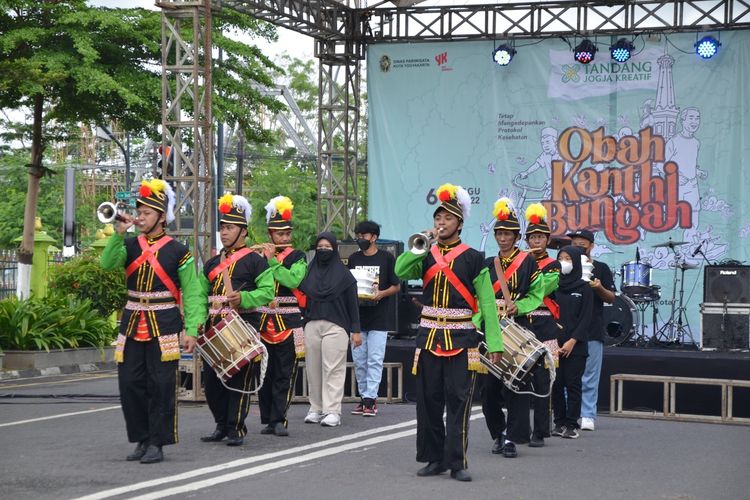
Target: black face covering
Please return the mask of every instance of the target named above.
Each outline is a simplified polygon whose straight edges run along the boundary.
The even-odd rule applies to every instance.
[[[367,250],[370,246],[370,241],[366,239],[362,238],[360,238],[356,240],[356,242],[360,250],[363,251]]]
[[[335,252],[331,249],[317,249],[315,256],[318,261],[322,264],[328,264],[331,260]]]

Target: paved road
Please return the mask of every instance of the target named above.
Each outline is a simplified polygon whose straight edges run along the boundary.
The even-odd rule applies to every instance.
[[[474,410],[469,445],[469,469],[475,481],[461,484],[444,475],[432,478],[416,478],[414,405],[383,405],[377,418],[344,416],[344,425],[332,429],[301,423],[307,407],[298,404],[291,408],[290,437],[262,436],[256,406],[248,419],[251,432],[242,448],[200,443],[197,437],[213,429],[209,411],[204,405],[183,405],[180,409],[180,444],[165,448],[166,460],[160,464],[147,466],[122,460],[133,446],[126,441],[113,372],[0,382],[0,475],[2,482],[0,497],[16,499],[212,497],[218,499],[250,498],[307,499],[455,498],[568,499],[746,499],[750,490],[750,428],[743,427],[600,417],[597,432],[585,433],[579,440],[548,439],[546,448],[521,447],[518,459],[507,459],[489,454],[490,442],[479,408]]]

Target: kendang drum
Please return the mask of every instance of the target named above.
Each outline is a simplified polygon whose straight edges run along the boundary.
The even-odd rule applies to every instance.
[[[492,363],[487,352],[486,342],[480,343],[480,359],[490,373],[500,379],[508,389],[520,394],[529,394],[539,397],[545,397],[549,395],[549,391],[545,394],[539,394],[532,391],[523,391],[527,384],[527,378],[535,367],[546,359],[548,368],[550,372],[550,390],[555,378],[555,365],[553,357],[544,344],[537,339],[533,333],[509,318],[501,318],[500,322],[503,338],[504,349],[501,360],[497,365]]]
[[[262,361],[267,361],[267,351],[261,340],[260,336],[254,328],[246,323],[236,311],[230,310],[221,321],[198,338],[197,343],[197,349],[204,359],[214,370],[221,381],[225,382],[260,355]],[[259,387],[253,392],[257,392],[264,377],[264,373],[261,373]],[[262,363],[261,372],[265,371]]]
[[[631,295],[642,295],[651,292],[651,266],[642,262],[632,261],[622,265],[622,278],[621,291],[626,294]]]
[[[603,312],[602,310],[604,329],[605,327],[604,344],[608,346],[613,346],[621,344],[625,342],[636,332],[639,327],[639,317],[635,303],[626,295],[618,294],[612,304],[604,303]]]

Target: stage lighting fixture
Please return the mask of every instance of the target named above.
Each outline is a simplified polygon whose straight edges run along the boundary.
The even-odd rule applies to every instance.
[[[610,51],[612,59],[620,63],[623,63],[630,59],[634,50],[634,46],[632,42],[624,38],[621,38],[614,44],[610,47]]]
[[[695,43],[695,48],[696,52],[701,58],[705,59],[709,59],[715,55],[716,55],[721,44],[717,39],[711,36],[706,36]]]
[[[494,62],[501,66],[507,66],[511,62],[513,58],[516,53],[515,49],[509,45],[504,44],[494,50],[493,54],[493,58]]]
[[[588,39],[584,39],[575,47],[574,52],[574,57],[576,61],[582,64],[587,64],[593,60],[597,49],[593,42]]]

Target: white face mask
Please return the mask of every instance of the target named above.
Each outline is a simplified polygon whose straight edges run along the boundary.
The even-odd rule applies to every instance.
[[[570,273],[573,269],[573,263],[569,261],[560,261],[561,269],[561,273],[565,275],[570,274]]]

